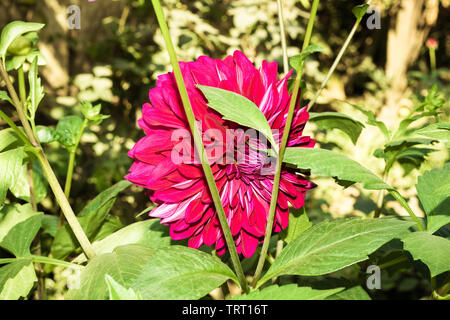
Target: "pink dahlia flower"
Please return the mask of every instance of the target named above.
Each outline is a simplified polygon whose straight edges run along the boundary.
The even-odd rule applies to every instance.
[[[135,160],[126,179],[137,185],[147,189],[151,200],[160,205],[150,212],[150,216],[161,218],[161,223],[170,226],[170,236],[176,240],[189,238],[188,245],[194,248],[204,245],[215,245],[218,255],[226,252],[226,244],[200,162],[189,163],[173,161],[173,150],[179,150],[180,140],[173,138],[176,131],[189,132],[189,127],[179,95],[173,73],[167,73],[158,77],[156,88],[151,89],[149,93],[150,103],[143,104],[143,116],[138,122],[146,135],[135,144],[128,154]],[[274,159],[250,145],[258,145],[258,139],[238,133],[232,140],[225,143],[203,133],[204,143],[226,215],[238,252],[247,257],[251,257],[264,237],[273,185]],[[222,60],[201,56],[194,62],[180,63],[181,69],[195,116],[201,131],[224,133],[223,138],[228,130],[247,129],[227,120],[207,105],[207,100],[198,88],[197,84],[229,90],[244,96],[256,104],[265,116],[274,133],[275,139],[279,144],[285,125],[290,97],[287,88],[287,81],[292,71],[281,80],[277,80],[277,62],[264,62],[258,70],[239,50]],[[279,232],[288,226],[290,204],[295,208],[303,207],[305,192],[316,185],[293,169],[284,167],[282,173],[273,231]],[[288,142],[289,147],[314,147],[315,141],[301,134],[309,115],[305,108],[300,109],[297,105]],[[224,153],[230,153],[230,144],[233,148],[231,153],[244,161],[223,162]],[[246,146],[236,151],[234,147],[239,144]],[[189,136],[188,142],[193,144]]]

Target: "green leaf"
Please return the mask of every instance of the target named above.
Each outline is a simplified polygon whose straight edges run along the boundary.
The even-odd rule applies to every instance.
[[[350,103],[346,101],[342,101],[350,105],[361,112],[367,117],[367,121],[366,122],[368,125],[375,126],[382,132],[386,139],[390,139],[391,134],[388,129],[384,123],[384,122],[376,120],[375,114],[371,111],[365,109],[360,106]]]
[[[367,255],[373,252],[385,243],[405,232],[415,223],[391,218],[383,218],[367,220],[355,218],[349,218],[322,222],[307,230],[286,246],[267,272],[258,283],[257,287],[274,277],[282,275],[297,275],[312,276],[321,275],[336,271],[356,263],[368,259]]]
[[[58,136],[55,130],[45,126],[38,126],[37,125],[36,130],[37,137],[40,143],[50,143],[56,141],[58,141]]]
[[[255,129],[263,134],[277,151],[278,153],[278,145],[273,137],[272,130],[264,115],[258,107],[251,101],[245,97],[236,93],[226,90],[218,88],[200,85],[196,85],[203,93],[208,101],[208,106],[212,108],[223,115],[223,118],[237,123],[243,126]]]
[[[15,104],[13,102],[6,91],[0,90],[0,100],[5,100],[9,102],[13,105]]]
[[[101,254],[113,252],[113,250],[117,247],[130,244],[135,244],[151,248],[162,248],[170,246],[171,240],[167,228],[159,223],[159,219],[150,219],[144,221],[136,222],[121,229],[101,240],[93,243],[94,249],[97,254]],[[79,263],[86,261],[84,254],[82,254],[72,261]]]
[[[46,25],[42,24],[29,22],[15,21],[5,26],[2,31],[0,41],[0,56],[4,63],[5,61],[6,53],[10,45],[15,39],[23,34],[30,32],[37,31],[41,29]]]
[[[109,299],[112,300],[142,300],[140,294],[136,293],[133,289],[129,288],[128,289],[124,287],[117,282],[109,275],[105,275],[105,280],[108,286],[109,295]]]
[[[56,127],[56,134],[59,142],[65,146],[69,151],[75,147],[77,138],[83,126],[83,121],[80,117],[76,116],[66,116],[59,120]]]
[[[30,203],[30,187],[28,175],[28,164],[24,164],[18,175],[16,179],[15,184],[10,187],[10,190],[15,197],[26,201]],[[46,180],[41,170],[40,166],[38,162],[33,162],[31,167],[32,169],[32,175],[33,187],[34,201],[37,203],[41,202],[45,198],[47,194],[47,187]]]
[[[430,271],[431,277],[433,277],[449,270],[450,270],[450,240],[440,237],[432,235],[427,232],[414,232],[402,238],[404,245],[404,250],[409,251],[415,260],[420,260],[427,265]]]
[[[54,238],[56,234],[58,229],[59,217],[54,215],[44,214],[43,218],[42,219],[42,232],[50,235]]]
[[[1,247],[9,251],[17,257],[30,256],[30,246],[34,238],[41,226],[42,213],[33,211],[30,204],[21,205],[17,204],[5,206],[0,212],[0,247]]]
[[[33,51],[31,51],[28,55],[27,53],[26,59],[29,63],[33,63],[33,62],[37,56],[37,64],[38,66],[42,66],[46,65],[46,61],[45,58],[40,51],[36,50]]]
[[[96,235],[93,241],[96,241],[101,240],[119,230],[124,227],[124,226],[118,217],[116,217],[108,215],[105,219],[99,230]]]
[[[401,152],[396,156],[396,160],[403,168],[405,170],[405,174],[407,174],[413,169],[419,169],[426,160],[427,154],[437,151],[436,149],[426,148],[419,148],[411,147]]]
[[[292,164],[301,169],[311,169],[312,174],[336,178],[339,181],[347,181],[361,183],[365,189],[374,190],[380,190],[382,189],[393,190],[393,188],[387,184],[380,178],[357,162],[342,155],[329,150],[313,148],[290,147],[286,149],[283,161]]]
[[[129,287],[140,273],[146,264],[153,256],[156,250],[136,245],[129,245],[116,248],[113,252],[96,256],[90,262],[81,272],[79,288],[70,289],[65,298],[72,300],[103,300],[108,298],[109,294],[108,284],[105,281],[105,276],[108,275],[113,278],[116,282],[125,287]]]
[[[289,224],[287,229],[283,230],[280,234],[281,238],[287,243],[289,243],[296,238],[302,233],[308,229],[313,225],[309,220],[304,207],[300,208],[302,209],[296,210],[290,210],[289,219]]]
[[[364,5],[359,5],[354,7],[352,10],[353,14],[354,14],[358,21],[360,21],[366,13],[369,7],[369,5],[367,4],[362,4]]]
[[[14,131],[13,129],[9,128],[5,129],[0,131],[0,152],[10,147],[10,146],[14,146],[16,143],[20,141],[19,137],[17,135]]]
[[[446,163],[443,168],[436,168],[430,171],[426,171],[423,175],[418,178],[418,183],[416,187],[418,195],[427,216],[427,231],[431,233],[436,232],[439,228],[448,223],[450,223],[450,163]]]
[[[114,202],[118,194],[133,184],[127,180],[123,180],[118,182],[109,188],[103,191],[98,195],[90,202],[86,205],[84,209],[79,214],[80,217],[87,216],[91,215],[95,213],[98,214],[98,211],[108,207],[107,211],[109,212],[110,208]]]
[[[8,72],[12,70],[16,70],[23,65],[26,60],[26,56],[13,56],[12,58],[7,61],[5,67]]]
[[[24,157],[24,153],[23,148],[19,148],[0,153],[0,208],[2,207],[6,197],[7,190],[16,183],[17,177],[19,175],[22,168],[22,162]]]
[[[32,63],[28,74],[30,87],[29,102],[27,105],[28,109],[28,112],[30,119],[34,119],[38,107],[44,96],[44,89],[41,84],[41,80],[38,76],[38,57],[36,56]]]
[[[295,284],[289,284],[283,286],[273,285],[266,288],[262,290],[256,290],[248,294],[244,294],[234,297],[233,300],[322,300],[343,290],[343,288],[330,289],[326,290],[319,290],[313,289],[309,287],[299,287]]]
[[[144,267],[140,275],[136,278],[131,286],[134,289],[139,291],[144,299],[172,300],[189,299],[198,299],[204,296],[219,286],[227,280],[231,279],[238,283],[237,278],[228,266],[223,263],[216,257],[198,250],[186,247],[178,246],[172,246],[167,248],[158,249],[154,255]]]
[[[436,112],[443,107],[446,101],[445,96],[443,93],[438,91],[438,88],[436,84],[429,90],[429,91],[423,102],[417,107],[415,111],[420,112],[430,113],[430,115],[434,115],[438,113]]]
[[[340,292],[328,297],[327,300],[371,300],[371,299],[367,292],[360,286],[356,286]]]
[[[160,224],[158,219],[150,219],[143,221],[134,223],[121,229],[102,240],[94,244],[95,251],[103,253],[110,252],[117,246],[128,244],[137,244],[148,247],[159,248],[169,247],[171,239],[167,232],[167,228]]]
[[[97,235],[108,214],[115,202],[117,195],[132,184],[130,182],[123,180],[102,192],[87,205],[78,215],[78,219],[83,229],[90,240],[94,240]],[[67,224],[60,228],[56,234],[51,251],[53,256],[58,259],[62,259],[68,256],[72,252],[79,247],[79,245],[69,225]]]
[[[0,300],[16,300],[22,297],[26,298],[31,289],[33,288],[34,284],[37,280],[32,261],[31,259],[20,259],[5,266],[0,269]]]
[[[88,102],[82,102],[81,105],[81,111],[85,118],[91,122],[92,123],[96,125],[100,124],[103,120],[108,118],[111,116],[107,115],[104,115],[100,114],[101,108],[101,104],[98,104],[92,107],[92,103]]]
[[[399,140],[392,141],[390,142],[385,145],[384,153],[385,153],[388,159],[396,158],[397,155],[401,152],[410,148],[414,146],[421,145],[431,145],[437,141],[433,139],[421,138],[408,138]]]
[[[300,72],[305,59],[310,55],[317,52],[321,52],[325,50],[323,47],[316,45],[309,45],[306,49],[299,54],[290,58],[289,60],[289,64],[298,72]]]
[[[338,129],[342,131],[349,136],[353,143],[355,145],[359,137],[364,126],[361,122],[353,119],[347,115],[335,112],[323,112],[321,113],[310,113],[310,117],[309,120],[316,123],[319,128],[324,130],[333,129]]]
[[[10,45],[7,51],[9,54],[17,56],[22,56],[26,55],[31,51],[33,46],[33,42],[29,39],[25,37],[21,36],[13,40]]]
[[[445,143],[448,148],[450,141],[450,124],[445,124],[436,123],[429,125],[414,132],[417,134],[429,137],[439,140],[444,143]]]

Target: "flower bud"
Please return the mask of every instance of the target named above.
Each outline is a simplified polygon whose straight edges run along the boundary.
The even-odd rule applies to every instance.
[[[8,48],[7,52],[13,55],[20,56],[26,55],[32,50],[33,46],[33,44],[32,40],[31,40],[26,37],[22,36],[17,38],[12,42]]]
[[[432,38],[429,38],[426,43],[426,46],[431,49],[436,49],[438,46],[438,44],[436,40]]]

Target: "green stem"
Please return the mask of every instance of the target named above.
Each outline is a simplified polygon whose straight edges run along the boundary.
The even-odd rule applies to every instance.
[[[40,163],[49,184],[74,234],[88,258],[92,258],[95,256],[95,252],[74,213],[62,189],[54,172],[53,171],[49,162],[45,155],[41,146],[37,140],[29,123],[24,113],[23,107],[11,82],[8,74],[4,66],[3,61],[0,61],[0,73],[4,80],[24,129],[28,137],[28,144],[31,143],[37,150],[34,151]]]
[[[259,279],[262,271],[267,254],[273,227],[274,219],[277,203],[283,160],[285,150],[291,127],[295,107],[299,91],[303,68],[303,62],[297,73],[291,98],[288,113],[284,130],[276,163],[276,172],[275,172],[270,205],[264,240],[257,266],[252,283],[252,287],[254,287]],[[302,49],[303,52],[309,45],[319,2],[319,0],[314,0],[311,10],[310,20],[309,20]]]
[[[308,109],[309,112],[316,102],[319,96],[329,80],[331,76],[334,72],[341,59],[350,43],[362,19],[362,17],[357,19],[351,31],[343,45],[331,68],[329,70],[327,75],[324,80],[323,80],[319,89],[316,93],[314,97],[309,104]],[[368,0],[367,3],[369,6],[372,0]]]
[[[409,206],[405,199],[403,198],[397,190],[389,190],[389,191],[394,198],[404,207],[410,216],[417,225],[418,229],[421,231],[425,231],[425,228],[423,224],[418,217],[417,217]]]
[[[278,12],[280,31],[281,42],[283,55],[283,64],[284,74],[286,75],[289,71],[289,67],[287,51],[286,36],[285,30],[284,23],[283,9],[282,0],[277,0]],[[281,253],[284,244],[282,239],[278,240],[277,245],[276,257]]]
[[[95,256],[95,252],[90,242],[82,228],[69,203],[59,183],[57,178],[52,169],[52,168],[41,148],[41,150],[38,155],[38,159],[40,163],[48,182],[61,209],[67,221],[79,243],[83,250],[86,254],[89,259],[93,258]]]
[[[435,50],[436,52],[435,48],[429,48],[430,63],[431,69],[434,73],[436,70],[436,57]]]
[[[75,144],[73,148],[70,150],[69,161],[67,169],[65,185],[64,192],[66,197],[69,198],[70,194],[73,175],[74,168],[75,164],[76,151],[80,142],[82,136],[86,127],[87,127],[88,121],[87,119],[84,119],[82,126],[76,138]]]
[[[378,218],[380,215],[382,210],[384,199],[385,190],[380,190],[379,193],[378,197],[375,211],[374,216],[374,218]],[[387,172],[386,169],[388,168],[385,168],[383,175],[383,181],[386,181],[387,176]]]
[[[0,111],[0,118],[2,118],[14,131],[18,136],[26,145],[31,146],[32,146],[28,139],[20,129],[20,128],[16,126],[14,122],[1,110]]]
[[[157,18],[167,49],[174,72],[175,77],[179,92],[194,141],[196,152],[200,156],[203,169],[207,182],[219,219],[229,252],[231,257],[232,263],[240,283],[241,288],[244,292],[248,292],[248,288],[244,273],[242,269],[230,228],[228,224],[226,215],[222,206],[219,193],[215,181],[211,168],[207,160],[208,159],[204,148],[201,136],[199,132],[189,99],[179,64],[176,55],[161,5],[159,0],[152,0],[152,2]]]
[[[0,265],[2,264],[6,264],[15,262],[19,260],[30,259],[34,262],[37,263],[41,263],[54,265],[66,267],[71,268],[82,269],[83,267],[84,266],[56,259],[43,256],[32,255],[28,257],[10,258],[0,258]]]
[[[29,185],[30,199],[30,203],[32,207],[33,211],[37,211],[37,205],[35,201],[34,189],[33,174],[32,166],[30,162],[28,163],[27,164],[27,177]]]
[[[287,51],[286,36],[284,24],[283,8],[282,4],[282,0],[277,0],[278,11],[278,15],[280,28],[280,33],[281,41],[283,56],[283,64],[284,74],[286,74],[289,72],[289,68]]]
[[[21,66],[18,70],[18,77],[19,89],[19,93],[23,108],[24,108],[24,113],[26,109],[26,100],[27,102],[26,95],[26,91],[24,75],[23,66]]]
[[[32,145],[36,147],[40,147],[38,142],[33,133],[33,131],[30,125],[24,112],[23,106],[19,99],[15,90],[9,78],[9,76],[4,66],[3,61],[0,61],[0,73],[6,84],[7,88],[17,112],[20,120],[27,136]]]

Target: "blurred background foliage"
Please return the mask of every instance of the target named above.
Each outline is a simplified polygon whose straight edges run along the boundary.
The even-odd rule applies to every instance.
[[[141,115],[141,107],[148,99],[148,90],[154,86],[158,75],[171,70],[150,0],[98,0],[94,3],[83,0],[1,0],[0,5],[0,28],[14,20],[43,22],[47,26],[40,34],[39,48],[47,60],[47,65],[41,69],[47,94],[37,115],[37,123],[54,127],[62,116],[82,113],[79,104],[83,100],[102,104],[102,114],[112,115],[100,125],[91,126],[81,139],[70,200],[77,213],[88,200],[123,178],[132,162],[126,154],[134,142],[144,135],[135,123]],[[336,111],[350,115],[356,119],[364,119],[364,115],[343,101],[347,101],[372,111],[390,128],[394,128],[412,109],[423,101],[433,86],[437,86],[439,96],[444,99],[444,112],[438,116],[447,123],[450,116],[448,98],[450,94],[448,63],[450,56],[450,0],[376,0],[372,2],[380,12],[381,29],[368,29],[365,17],[348,50],[314,108],[313,112]],[[202,55],[223,58],[237,49],[242,50],[258,67],[263,60],[279,61],[279,73],[283,74],[281,41],[276,0],[164,0],[164,6],[171,32],[180,60],[191,61]],[[354,23],[352,8],[363,1],[335,0],[321,2],[311,43],[325,47],[324,53],[311,56],[306,62],[304,76],[307,84],[304,94],[305,104],[314,96]],[[365,191],[355,186],[344,189],[329,179],[317,179],[318,187],[308,195],[307,209],[311,220],[316,222],[329,217],[364,216],[374,213],[378,193]],[[339,149],[381,175],[384,161],[371,155],[379,148],[383,147],[384,139],[374,127],[365,127],[356,144],[340,131],[333,130],[323,131],[310,122],[304,133],[314,137],[322,148]],[[408,169],[397,162],[391,171],[389,183],[398,188],[414,210],[423,214],[416,196],[417,177],[430,168],[442,166],[448,159],[448,145],[433,144],[435,151],[426,155],[426,161]],[[311,5],[311,0],[283,0],[289,57],[299,53]],[[392,276],[382,293],[375,293],[381,298],[420,298],[428,288],[424,288],[423,275]],[[131,223],[139,212],[152,205],[142,190],[132,186],[123,192],[112,212],[125,224]],[[50,160],[63,183],[69,154],[51,143],[47,147]],[[69,30],[67,24],[67,6],[77,4],[81,9],[81,30]],[[437,70],[432,72],[425,42],[430,37],[437,40]],[[386,197],[386,207],[382,214],[406,214],[392,198]],[[58,273],[56,268],[54,281],[55,299],[64,289],[61,280],[71,276]],[[44,211],[56,214],[58,209],[48,196],[40,205]],[[354,270],[346,270],[347,274],[356,277]],[[400,293],[413,290],[406,296]]]

